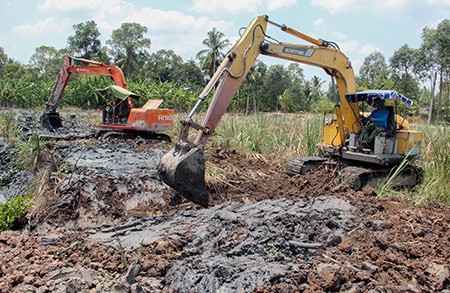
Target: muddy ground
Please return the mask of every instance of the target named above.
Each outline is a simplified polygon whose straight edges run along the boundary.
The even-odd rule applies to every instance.
[[[368,188],[357,192],[337,180],[334,170],[322,170],[296,177],[286,176],[283,165],[273,158],[245,155],[229,149],[207,149],[208,169],[215,172],[207,176],[211,202],[210,208],[202,208],[184,200],[158,179],[156,169],[159,159],[172,144],[140,138],[95,138],[95,126],[87,124],[81,114],[67,117],[64,128],[55,133],[38,128],[42,138],[52,142],[51,152],[43,157],[36,172],[21,170],[15,161],[17,151],[9,145],[6,139],[0,138],[1,167],[0,200],[29,191],[32,185],[37,194],[32,210],[13,231],[0,232],[0,292],[332,292],[450,292],[450,207],[435,203],[424,206],[416,206],[401,198],[377,198],[374,190]],[[31,136],[36,129],[32,127],[28,113],[19,112],[16,118],[24,136]]]

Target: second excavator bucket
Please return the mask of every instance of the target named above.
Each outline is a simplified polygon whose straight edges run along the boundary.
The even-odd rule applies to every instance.
[[[187,142],[177,142],[172,149],[167,152],[161,159],[161,161],[158,166],[158,174],[163,181],[178,192],[187,199],[204,207],[208,206],[209,197],[206,190],[205,175],[205,159],[203,150],[199,148],[195,145]]]
[[[47,112],[44,112],[40,118],[42,127],[46,128],[47,129],[53,129],[62,127],[62,121],[60,116],[59,113],[55,112],[51,113]]]

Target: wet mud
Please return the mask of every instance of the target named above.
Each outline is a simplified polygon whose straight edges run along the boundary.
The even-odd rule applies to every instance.
[[[27,216],[28,223],[20,229],[0,233],[0,292],[333,292],[450,292],[450,207],[435,203],[424,206],[415,206],[406,199],[394,198],[377,198],[373,188],[356,191],[338,180],[335,170],[322,169],[305,175],[290,177],[285,174],[285,167],[274,157],[250,156],[228,149],[207,149],[208,169],[214,169],[214,174],[207,174],[207,185],[211,200],[210,208],[202,208],[185,200],[160,181],[156,174],[156,164],[172,143],[143,139],[99,139],[85,134],[95,131],[95,126],[82,126],[84,117],[73,117],[74,126],[68,127],[56,138],[43,130],[41,138],[54,143],[39,171],[30,173],[31,178],[42,178],[32,210]],[[0,137],[1,170],[2,190],[12,190],[7,194],[21,193],[31,184],[13,171],[17,167],[13,149]],[[20,126],[30,120],[20,118]]]
[[[20,167],[17,163],[15,159],[16,151],[7,140],[6,138],[0,136],[0,202],[4,202],[10,199],[18,194],[27,194],[29,185],[30,185],[35,177],[33,173],[25,169]]]

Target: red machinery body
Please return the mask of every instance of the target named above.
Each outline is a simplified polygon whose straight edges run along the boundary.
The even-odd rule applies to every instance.
[[[148,100],[146,104],[141,108],[134,108],[130,95],[123,100],[117,99],[110,105],[111,109],[121,109],[112,111],[110,116],[103,114],[102,124],[98,125],[102,128],[129,131],[136,131],[153,132],[173,129],[173,123],[174,111],[171,109],[159,109],[163,100]],[[123,89],[127,90],[127,84],[123,72],[118,66],[105,64],[101,62],[86,59],[67,56],[64,59],[62,67],[59,73],[57,82],[52,90],[50,98],[50,102],[46,103],[46,108],[41,118],[42,125],[47,128],[57,128],[62,126],[62,122],[59,115],[56,111],[62,98],[66,86],[72,73],[81,74],[93,74],[107,76],[111,78],[115,85]],[[86,65],[73,65],[74,60],[88,64]]]

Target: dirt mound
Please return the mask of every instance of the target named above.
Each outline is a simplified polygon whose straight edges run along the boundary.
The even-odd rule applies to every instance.
[[[357,192],[338,180],[335,170],[323,169],[304,175],[288,177],[282,164],[263,156],[249,156],[228,149],[207,149],[207,183],[212,205],[205,209],[188,202],[162,183],[156,175],[156,165],[164,152],[172,144],[142,139],[118,139],[98,140],[91,137],[77,138],[69,132],[70,141],[58,137],[51,155],[51,168],[46,169],[48,179],[41,189],[27,227],[23,230],[0,233],[0,292],[216,292],[322,292],[339,291],[362,292],[450,292],[450,207],[442,205],[414,206],[409,201],[397,198],[378,199],[372,188]],[[1,174],[7,174],[18,190],[27,184],[10,171],[15,167],[14,150],[3,145],[0,149],[2,156]]]

